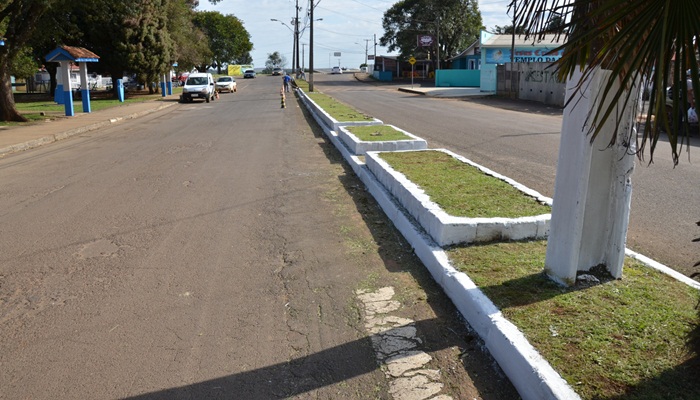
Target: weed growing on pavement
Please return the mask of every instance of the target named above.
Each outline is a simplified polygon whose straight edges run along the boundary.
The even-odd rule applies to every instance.
[[[408,140],[413,139],[402,132],[389,125],[372,125],[370,126],[349,126],[345,128],[356,136],[362,141],[374,142],[377,141],[387,141]]]
[[[414,152],[390,152],[380,153],[380,157],[395,169],[424,190],[431,200],[440,206],[447,213],[454,216],[475,218],[480,217],[488,218],[497,217],[513,218],[551,213],[550,207],[540,203],[535,199],[524,194],[504,181],[485,174],[476,168],[464,163],[445,153],[437,151],[416,151]]]
[[[373,120],[372,117],[365,115],[351,107],[338,101],[331,97],[319,92],[307,92],[306,94],[322,109],[337,121],[346,122],[369,121]]]
[[[601,283],[564,288],[550,281],[543,272],[547,241],[530,241],[471,245],[451,248],[447,251],[454,266],[467,274],[504,315],[522,331],[530,342],[584,399],[671,399],[700,398],[700,387],[697,383],[698,356],[688,351],[689,336],[700,320],[695,307],[698,303],[698,291],[632,259],[626,259],[622,280],[601,277]]]

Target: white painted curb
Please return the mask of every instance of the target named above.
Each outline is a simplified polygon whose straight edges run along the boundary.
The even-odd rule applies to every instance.
[[[383,124],[382,121],[375,118],[367,121],[337,121],[327,113],[312,100],[306,94],[301,88],[295,90],[308,109],[311,110],[319,124],[324,125],[332,130],[337,132],[341,126],[356,126],[379,125]]]
[[[450,263],[447,254],[428,236],[422,232],[413,218],[409,216],[393,196],[358,157],[352,153],[336,133],[323,124],[318,123],[373,196],[396,227],[413,247],[416,254],[470,325],[480,336],[491,354],[511,381],[522,398],[526,400],[575,400],[581,398],[537,351],[527,340],[517,327],[507,320],[498,309],[471,280],[467,275],[455,269]],[[695,288],[700,289],[699,283],[669,268],[642,255],[626,249],[626,254]],[[319,120],[313,109],[309,108],[315,119]],[[541,197],[546,201],[551,205],[551,198]],[[515,186],[519,184],[503,176]],[[533,191],[536,197],[541,195]],[[531,190],[523,187],[522,191]],[[502,175],[491,173],[495,176]]]
[[[521,240],[538,238],[542,239],[548,237],[551,213],[517,218],[478,218],[458,217],[447,214],[440,206],[432,201],[425,191],[409,180],[379,157],[378,152],[367,152],[366,157],[366,163],[368,168],[390,193],[394,195],[411,216],[415,218],[419,223],[440,246],[445,246],[460,243],[486,242],[496,240]],[[524,194],[543,204],[551,205],[552,200],[529,188],[445,149],[432,149],[426,151],[439,151],[445,153],[462,162],[478,169],[484,173],[507,183]]]
[[[398,131],[411,138],[410,139],[387,141],[361,141],[358,137],[343,126],[341,126],[337,132],[339,136],[354,154],[359,155],[363,155],[370,151],[390,151],[413,150],[420,150],[427,149],[427,142],[423,139],[395,126],[386,124],[390,127]]]
[[[476,286],[467,275],[454,269],[449,262],[448,256],[432,239],[422,232],[413,219],[405,214],[401,207],[358,157],[352,153],[336,133],[323,123],[318,123],[370,192],[396,227],[413,247],[416,254],[468,322],[484,341],[491,354],[509,378],[524,400],[565,399],[570,400],[581,399],[552,367],[529,343],[522,333],[511,323],[505,319],[496,307]],[[308,108],[315,119],[319,121],[314,109]]]

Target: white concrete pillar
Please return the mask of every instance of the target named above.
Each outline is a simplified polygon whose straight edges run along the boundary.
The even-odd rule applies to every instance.
[[[61,61],[59,69],[63,84],[63,103],[65,106],[65,112],[66,116],[74,116],[74,108],[73,103],[71,82],[70,75],[70,61]]]
[[[580,90],[575,90],[582,77],[581,71],[576,73],[567,82],[567,98],[574,96],[565,107],[555,185],[550,232],[544,271],[553,279],[561,284],[573,285],[578,271],[585,271],[603,263],[614,278],[621,278],[631,197],[631,176],[634,166],[634,137],[627,143],[633,130],[636,102],[632,101],[617,118],[612,114],[595,140],[592,144],[588,133],[610,71],[598,70],[583,83]],[[616,124],[619,125],[617,142],[609,146]],[[623,110],[622,99],[618,110]],[[617,88],[613,88],[610,98]]]
[[[81,96],[82,100],[83,112],[87,113],[91,112],[90,98],[89,91],[89,84],[87,66],[88,65],[84,62],[79,63],[81,84],[80,91],[81,89]]]

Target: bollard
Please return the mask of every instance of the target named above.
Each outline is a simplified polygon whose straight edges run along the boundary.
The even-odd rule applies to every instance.
[[[284,89],[282,89],[280,90],[281,100],[281,108],[286,108],[285,100],[285,96]]]

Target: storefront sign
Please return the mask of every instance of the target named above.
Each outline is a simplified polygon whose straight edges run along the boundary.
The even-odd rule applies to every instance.
[[[552,49],[542,48],[515,48],[515,56],[513,61],[518,63],[541,62],[554,62],[561,58],[563,51],[559,51],[551,53]],[[491,64],[501,64],[511,62],[511,48],[485,48],[486,56],[486,63]]]

